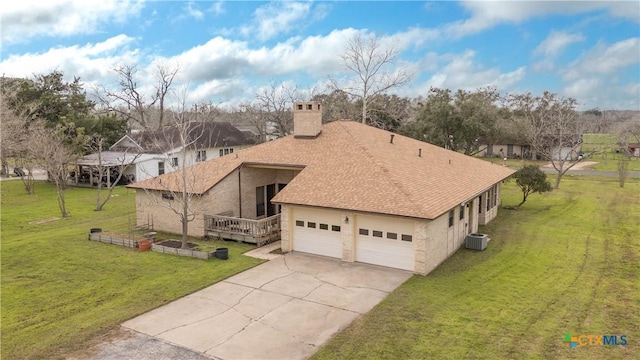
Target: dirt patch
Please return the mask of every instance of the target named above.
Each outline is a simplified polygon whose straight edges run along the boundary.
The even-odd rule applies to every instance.
[[[159,245],[178,249],[182,247],[182,242],[177,240],[167,240],[159,243],[157,244]],[[187,245],[189,249],[192,249],[197,247],[199,245],[192,243],[188,243]]]
[[[29,222],[30,225],[41,224],[42,224],[55,221],[61,219],[58,217],[51,217],[53,218],[48,218],[40,220],[33,221]]]
[[[107,330],[88,341],[83,344],[83,348],[75,351],[65,356],[65,360],[72,360],[93,359],[100,349],[105,344],[111,344],[120,341],[124,341],[132,337],[133,335],[130,331],[124,330],[120,326]]]

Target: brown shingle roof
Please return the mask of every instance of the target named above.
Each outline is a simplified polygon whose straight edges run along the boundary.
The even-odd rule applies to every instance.
[[[323,126],[321,135],[314,139],[301,139],[290,136],[255,146],[233,154],[199,164],[186,169],[199,175],[190,192],[204,193],[243,163],[274,164],[304,166],[303,170],[274,198],[274,202],[324,207],[432,219],[439,216],[462,202],[470,200],[481,192],[511,175],[514,171],[510,169],[396,134],[392,145],[390,141],[391,133],[355,122],[345,121],[336,121]],[[136,188],[162,190],[169,184],[179,190],[179,170],[162,176],[162,187],[153,178],[129,186]]]

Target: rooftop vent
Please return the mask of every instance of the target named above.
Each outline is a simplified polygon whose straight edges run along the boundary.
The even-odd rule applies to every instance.
[[[465,241],[465,248],[469,249],[478,250],[482,250],[486,249],[488,240],[488,236],[486,234],[476,233],[471,233],[466,236]]]
[[[393,144],[394,136],[394,134],[391,134],[390,137],[390,143]]]

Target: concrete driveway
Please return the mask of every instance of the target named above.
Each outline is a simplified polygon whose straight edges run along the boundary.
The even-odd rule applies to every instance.
[[[356,263],[344,263],[339,260],[297,253],[289,253],[131,320],[124,323],[124,327],[207,356],[222,359],[303,359],[309,357],[324,343],[360,315],[366,313],[411,276],[410,272]]]

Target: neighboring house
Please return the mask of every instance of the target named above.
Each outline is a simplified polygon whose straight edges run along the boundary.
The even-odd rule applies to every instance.
[[[631,143],[629,144],[628,145],[628,152],[630,156],[639,157],[640,157],[640,143]]]
[[[479,139],[480,149],[479,155],[483,157],[497,157],[504,158],[502,157],[515,158],[530,158],[532,155],[531,146],[525,142],[517,139],[505,138],[493,141],[489,141],[486,139],[482,138]]]
[[[582,136],[578,134],[563,134],[561,135],[547,135],[545,140],[546,142],[546,149],[550,149],[549,151],[550,160],[556,160],[573,161],[581,159],[583,154],[582,147]]]
[[[531,149],[530,145],[525,145],[518,143],[505,143],[501,144],[486,145],[485,150],[481,152],[482,156],[487,157],[496,157],[519,158],[531,158]]]
[[[115,168],[125,168],[124,173],[134,180],[139,181],[174,171],[184,166],[190,166],[200,162],[230,154],[253,145],[255,141],[227,122],[189,122],[183,130],[175,126],[167,127],[159,131],[139,132],[126,135],[119,140],[107,151],[103,152],[103,167],[109,167],[109,171]],[[82,157],[78,161],[76,183],[81,183],[88,177],[94,178],[95,171],[89,171],[99,165],[97,153]]]
[[[466,235],[495,218],[500,201],[500,183],[513,174],[513,170],[423,142],[351,121],[337,121],[321,126],[322,108],[318,101],[294,104],[294,135],[271,141],[189,168],[189,175],[196,180],[189,185],[203,211],[189,226],[190,234],[196,236],[217,236],[262,244],[280,237],[283,252],[296,251],[402,269],[425,275],[434,269],[462,245]],[[136,190],[137,222],[145,225],[151,218],[157,230],[180,233],[181,225],[178,217],[157,202],[177,201],[166,192],[180,193],[180,180],[176,172],[129,185]]]

